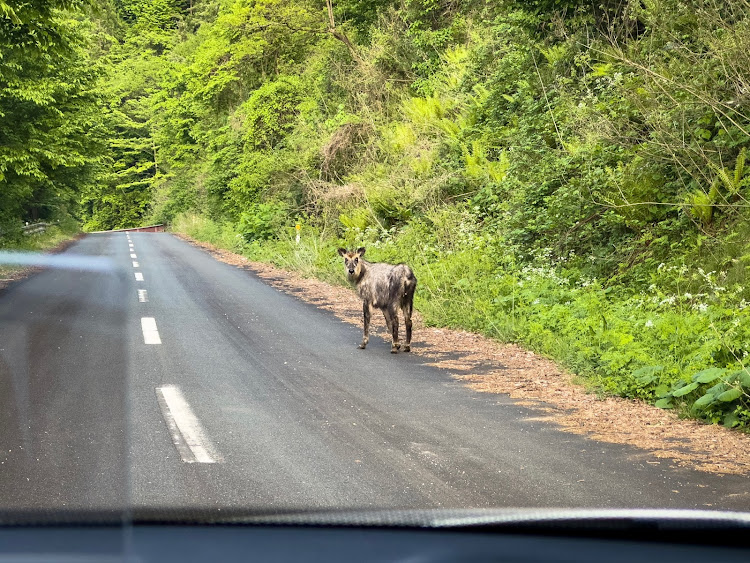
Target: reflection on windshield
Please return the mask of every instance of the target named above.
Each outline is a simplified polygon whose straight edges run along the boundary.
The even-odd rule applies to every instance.
[[[239,0],[0,0],[0,511],[129,510],[244,514],[353,509],[636,508],[746,510],[750,505],[750,306],[750,170],[746,164],[750,140],[750,2],[528,0],[481,1]]]
[[[116,298],[124,292],[125,282],[110,259],[99,255],[45,255],[3,252],[0,256],[0,263],[43,268],[40,272],[3,290],[0,296],[0,415],[3,421],[0,436],[1,487],[0,508],[40,511],[123,508],[128,505],[128,420],[127,411],[128,359],[125,306]]]

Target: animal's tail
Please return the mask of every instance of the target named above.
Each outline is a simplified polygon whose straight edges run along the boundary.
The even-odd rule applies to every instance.
[[[417,284],[417,279],[412,270],[407,266],[405,266],[405,274],[402,279],[402,289],[401,306],[413,304],[413,299]]]

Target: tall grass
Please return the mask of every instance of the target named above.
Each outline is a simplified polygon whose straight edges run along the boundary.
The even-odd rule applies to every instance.
[[[246,246],[244,238],[236,230],[233,224],[227,221],[219,222],[194,213],[183,213],[176,216],[170,227],[172,231],[182,233],[195,239],[209,243],[221,248],[232,251],[242,253]]]

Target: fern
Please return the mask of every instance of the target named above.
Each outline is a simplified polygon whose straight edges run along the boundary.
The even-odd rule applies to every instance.
[[[568,50],[567,46],[564,44],[556,44],[558,45],[553,45],[546,49],[542,48],[541,47],[540,51],[547,61],[550,66],[555,66],[559,62],[563,60],[567,54]]]
[[[737,158],[735,166],[734,175],[734,182],[732,190],[730,190],[730,194],[734,195],[738,194],[742,185],[742,180],[744,175],[744,171],[746,158],[746,149],[747,148],[743,147],[740,152]]]
[[[687,202],[690,207],[690,213],[705,226],[707,226],[711,223],[713,216],[713,202],[711,199],[710,193],[714,192],[717,182],[715,180],[711,190],[708,194],[702,191],[697,191],[690,194],[687,199]]]
[[[509,162],[505,152],[501,153],[499,161],[491,161],[487,158],[486,151],[486,147],[479,141],[473,141],[470,150],[466,147],[462,147],[465,167],[465,173],[469,178],[476,179],[488,179],[498,183],[503,180],[507,172],[509,166]]]

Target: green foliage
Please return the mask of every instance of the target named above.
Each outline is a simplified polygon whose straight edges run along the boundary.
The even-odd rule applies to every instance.
[[[300,80],[296,77],[280,77],[279,79],[265,83],[253,93],[241,107],[239,113],[244,118],[245,132],[245,142],[250,148],[258,150],[271,150],[277,148],[294,126],[298,112],[298,107],[302,99]]]
[[[266,240],[278,237],[287,217],[287,206],[279,202],[265,202],[252,205],[249,210],[241,214],[238,229],[248,242],[256,240]]]
[[[659,0],[644,2],[587,2],[576,0],[469,2],[341,0],[333,3],[335,31],[323,3],[286,0],[112,0],[102,11],[70,16],[77,3],[0,2],[0,23],[9,34],[0,60],[2,132],[10,141],[0,154],[0,214],[14,221],[29,215],[35,203],[78,210],[89,229],[137,225],[147,220],[172,221],[176,229],[252,256],[328,279],[340,279],[333,250],[339,245],[366,244],[371,258],[412,263],[421,282],[416,304],[429,323],[466,328],[523,344],[562,362],[601,392],[636,398],[729,427],[746,427],[750,416],[746,365],[749,337],[750,217],[745,160],[750,138],[750,103],[743,93],[750,82],[750,9],[746,2]],[[292,225],[303,224],[299,245]],[[35,127],[28,127],[23,114],[30,111]]]
[[[81,9],[87,3],[73,0],[35,1],[3,2],[0,12],[0,179],[0,228],[12,226],[23,220],[51,219],[65,208],[73,212],[78,193],[90,185],[101,154],[101,130],[96,120],[100,95],[96,88],[97,75],[100,71],[87,50],[93,41],[93,31],[90,25],[76,19],[73,10]]]

